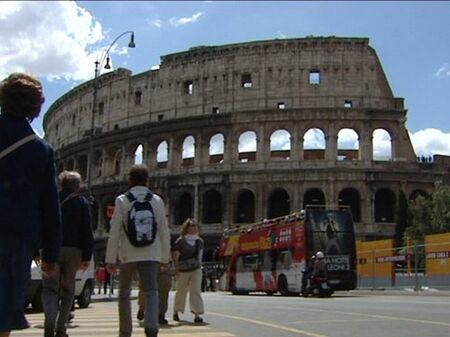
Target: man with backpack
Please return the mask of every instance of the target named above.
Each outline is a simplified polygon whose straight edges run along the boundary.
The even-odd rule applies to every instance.
[[[146,337],[156,337],[158,333],[158,287],[157,276],[160,268],[167,268],[170,256],[170,234],[167,222],[164,201],[147,187],[149,172],[145,165],[134,165],[129,172],[129,180],[130,190],[116,198],[114,211],[111,221],[111,227],[106,252],[107,271],[111,273],[115,272],[117,259],[120,263],[119,292],[119,337],[130,337],[132,333],[132,320],[130,300],[131,285],[134,272],[138,271],[140,279],[140,291],[146,296],[146,304],[144,322],[145,333]]]

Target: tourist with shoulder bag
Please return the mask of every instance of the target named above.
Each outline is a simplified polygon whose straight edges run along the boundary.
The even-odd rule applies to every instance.
[[[202,273],[201,265],[204,247],[204,243],[200,236],[197,222],[192,219],[187,219],[182,226],[181,235],[175,242],[172,250],[175,269],[176,285],[176,290],[173,319],[179,322],[179,313],[184,313],[186,302],[187,293],[189,292],[189,303],[191,312],[194,314],[194,323],[202,323],[203,319],[199,316],[204,313],[204,304],[201,295]]]

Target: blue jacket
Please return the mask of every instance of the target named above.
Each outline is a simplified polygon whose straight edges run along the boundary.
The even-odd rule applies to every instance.
[[[75,193],[73,194],[69,191],[62,190],[59,194],[61,206],[62,222],[62,235],[63,239],[62,244],[63,247],[71,247],[80,248],[82,252],[81,259],[83,261],[90,261],[93,250],[93,242],[94,242],[91,224],[91,219],[89,202],[84,196]]]
[[[34,249],[42,248],[42,259],[47,262],[54,262],[58,260],[61,243],[61,225],[59,203],[56,182],[55,168],[53,151],[50,145],[43,140],[38,139],[29,142],[9,154],[0,160],[0,235],[4,238],[18,238],[30,244]],[[0,118],[0,152],[19,140],[34,133],[31,127],[26,119],[2,114]]]

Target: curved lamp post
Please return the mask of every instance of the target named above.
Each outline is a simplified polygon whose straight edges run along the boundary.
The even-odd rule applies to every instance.
[[[95,117],[97,110],[97,96],[98,86],[97,79],[99,75],[99,71],[103,65],[106,59],[106,63],[104,66],[105,69],[111,69],[109,51],[120,38],[125,35],[131,34],[130,40],[128,44],[128,48],[135,48],[134,35],[134,31],[126,31],[117,36],[109,46],[105,49],[100,58],[100,61],[96,60],[95,63],[95,68],[93,88],[93,101],[91,121],[91,126],[89,138],[88,163],[87,161],[87,187],[90,199],[94,198],[93,197],[91,189],[92,183],[92,177],[93,155],[93,144],[95,129]]]

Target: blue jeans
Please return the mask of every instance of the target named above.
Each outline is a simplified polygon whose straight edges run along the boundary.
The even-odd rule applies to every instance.
[[[25,295],[25,291],[27,283],[30,278],[30,268],[33,251],[33,245],[22,238],[18,239],[8,237],[0,237],[0,332],[9,331],[19,329],[24,329],[28,327],[28,323],[25,318],[24,313]]]
[[[43,277],[42,286],[42,301],[45,315],[44,328],[44,336],[52,337],[55,332],[59,335],[64,335],[66,329],[65,324],[67,321],[71,310],[74,297],[76,273],[79,267],[81,259],[81,249],[72,247],[62,247],[59,262],[59,270],[56,275],[50,278]]]
[[[139,261],[135,262],[124,263],[120,265],[119,290],[119,337],[130,337],[132,334],[132,320],[130,299],[131,285],[134,273],[137,270],[139,274],[140,282],[139,281],[140,290],[145,296],[146,300],[144,326],[146,332],[157,334],[159,328],[158,317],[159,312],[158,283],[157,279],[160,266],[160,263],[155,261]]]

